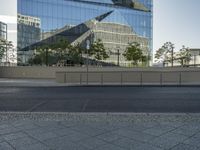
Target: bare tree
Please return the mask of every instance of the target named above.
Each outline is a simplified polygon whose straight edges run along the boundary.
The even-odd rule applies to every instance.
[[[178,62],[182,65],[180,66],[188,65],[191,59],[191,54],[189,50],[189,48],[187,48],[184,46],[182,46],[182,49],[180,49],[176,56],[178,60]]]
[[[174,50],[174,44],[170,42],[166,42],[165,44],[164,42],[164,45],[156,51],[155,58],[158,60],[162,60],[164,62],[170,62],[172,67],[175,65],[173,65],[175,56],[174,53],[175,55]]]

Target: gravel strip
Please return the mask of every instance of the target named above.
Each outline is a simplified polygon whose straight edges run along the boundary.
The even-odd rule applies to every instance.
[[[177,113],[70,113],[44,112],[0,112],[0,121],[11,120],[29,120],[58,121],[74,121],[89,122],[87,121],[95,122],[99,122],[103,121],[110,122],[150,122],[155,121],[160,122],[164,121],[171,122],[191,122],[189,121],[195,122],[200,122],[200,113],[193,114]]]

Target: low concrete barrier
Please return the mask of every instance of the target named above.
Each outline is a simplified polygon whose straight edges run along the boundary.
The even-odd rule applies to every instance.
[[[200,85],[200,72],[195,72],[197,71],[191,72],[184,71],[180,72],[173,71],[171,72],[143,72],[139,71],[137,72],[89,72],[88,74],[85,72],[60,72],[56,73],[56,80],[58,80],[60,84],[61,83],[73,84],[84,85],[135,85],[186,85]],[[59,78],[62,77],[62,79]]]
[[[180,73],[182,72],[164,72],[161,74],[162,78],[161,76],[161,81],[162,83],[160,84],[168,85],[166,84],[171,84],[180,85],[182,81],[181,80],[181,74],[183,73],[184,75],[185,72]]]
[[[29,78],[34,79],[55,79],[59,83],[75,84],[82,85],[88,84],[93,85],[91,84],[104,85],[108,84],[127,85],[147,85],[151,84],[156,85],[189,85],[187,84],[196,85],[200,85],[200,68],[142,68],[130,68],[108,67],[89,67],[89,73],[86,72],[86,67],[37,67],[0,67],[0,78],[21,78],[25,79]]]
[[[56,72],[56,82],[59,83],[66,83],[66,73],[64,72]]]
[[[126,85],[131,84],[141,84],[141,75],[142,77],[141,72],[126,72],[128,73],[123,73],[122,76],[122,80],[123,84],[128,84]]]
[[[182,84],[192,84],[196,85],[200,84],[200,80],[199,82],[200,78],[200,72],[199,71],[193,72],[189,71],[187,72],[181,73],[181,78]]]
[[[141,83],[144,84],[144,83],[147,84],[159,84],[160,82],[160,72],[141,72]]]
[[[19,66],[21,67],[4,67],[0,66],[0,78],[21,78],[25,79],[29,78],[34,79],[55,79],[55,74],[56,72],[60,72],[64,71],[65,72],[69,72],[73,71],[74,72],[79,71],[83,71],[86,69],[79,67],[46,67],[38,66],[40,67],[35,66],[25,67]]]

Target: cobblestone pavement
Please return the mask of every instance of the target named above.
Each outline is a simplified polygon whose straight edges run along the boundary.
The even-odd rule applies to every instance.
[[[0,113],[0,150],[200,150],[200,114],[124,114],[112,113],[114,114],[102,113],[47,113]]]

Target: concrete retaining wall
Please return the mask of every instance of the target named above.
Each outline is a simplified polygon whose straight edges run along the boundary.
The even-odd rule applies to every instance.
[[[98,72],[89,72],[88,74],[84,72],[57,72],[56,74],[56,78],[59,78],[60,83],[76,84],[81,85],[87,84],[92,85],[92,84],[101,85],[111,84],[112,85],[200,85],[200,72],[196,71],[126,71],[116,71],[112,72],[100,71]],[[63,74],[62,76],[59,74]]]
[[[0,67],[0,78],[25,78],[42,79],[53,79],[55,78],[55,74],[56,72],[69,71],[83,71],[86,69],[82,68],[78,68],[78,70],[75,69],[77,68],[67,67],[69,68],[55,67]]]
[[[64,67],[66,68],[58,67],[0,67],[0,78],[21,78],[44,79],[55,79],[59,83],[82,84],[137,84],[135,85],[142,84],[154,84],[163,85],[172,84],[176,85],[185,84],[196,84],[200,85],[200,68],[123,68],[107,67],[103,68],[99,67],[95,68],[89,68],[89,73],[87,77],[86,67]]]

